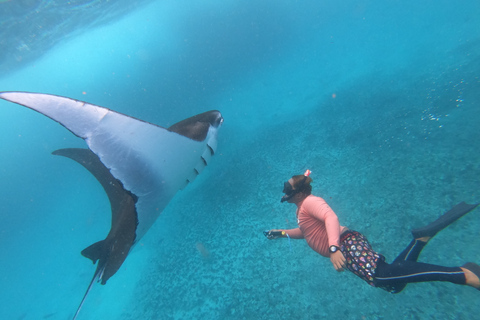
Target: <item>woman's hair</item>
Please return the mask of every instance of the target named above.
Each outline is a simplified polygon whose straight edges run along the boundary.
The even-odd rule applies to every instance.
[[[298,191],[307,195],[310,195],[312,190],[312,186],[310,184],[313,180],[313,179],[309,177],[305,177],[305,175],[294,175],[296,176],[292,176],[293,182],[293,189]]]

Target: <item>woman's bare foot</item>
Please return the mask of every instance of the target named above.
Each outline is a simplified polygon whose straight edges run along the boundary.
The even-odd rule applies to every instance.
[[[414,239],[416,240],[427,243],[431,238],[431,237],[426,236],[424,237]]]
[[[467,269],[463,267],[461,267],[462,270],[465,274],[466,281],[466,285],[472,286],[473,287],[477,289],[480,289],[480,280],[474,273]]]

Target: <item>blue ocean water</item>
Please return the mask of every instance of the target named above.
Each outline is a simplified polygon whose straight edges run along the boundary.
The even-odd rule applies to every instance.
[[[300,240],[267,242],[261,231],[269,228],[295,228],[295,208],[279,201],[284,180],[311,168],[315,194],[325,197],[343,224],[366,234],[375,249],[391,260],[411,241],[410,229],[426,224],[461,200],[471,203],[480,201],[480,78],[480,3],[476,1],[258,1],[77,1],[24,1],[0,1],[1,34],[0,91],[32,91],[66,96],[99,105],[163,126],[210,109],[219,109],[226,119],[219,136],[219,149],[211,164],[188,189],[180,191],[108,284],[94,286],[78,319],[337,319],[475,319],[480,312],[477,290],[445,283],[411,284],[398,296],[370,287],[350,273],[336,273],[329,260],[321,257]],[[106,236],[110,223],[109,202],[98,182],[76,163],[50,154],[59,147],[85,147],[84,143],[54,121],[32,111],[2,100],[0,104],[0,195],[1,319],[71,319],[96,268],[79,251]],[[454,266],[470,261],[480,263],[479,214],[478,209],[436,236],[420,256],[423,262]]]

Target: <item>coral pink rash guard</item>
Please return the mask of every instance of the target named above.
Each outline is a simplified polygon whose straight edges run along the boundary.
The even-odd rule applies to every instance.
[[[317,196],[309,195],[305,200],[298,205],[297,214],[297,220],[299,228],[287,230],[283,230],[292,238],[297,239],[305,239],[311,248],[323,256],[330,257],[329,248],[332,245],[339,246],[340,234],[345,228],[339,224],[338,217],[325,201],[325,200]]]

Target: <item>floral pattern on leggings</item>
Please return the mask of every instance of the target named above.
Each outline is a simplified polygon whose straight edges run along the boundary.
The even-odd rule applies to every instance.
[[[346,260],[346,264],[349,271],[350,271],[368,283],[372,286],[375,286],[375,282],[374,278],[378,260],[386,260],[383,256],[374,251],[371,246],[366,237],[357,231],[349,230],[342,234],[340,241],[341,243],[340,249]]]

